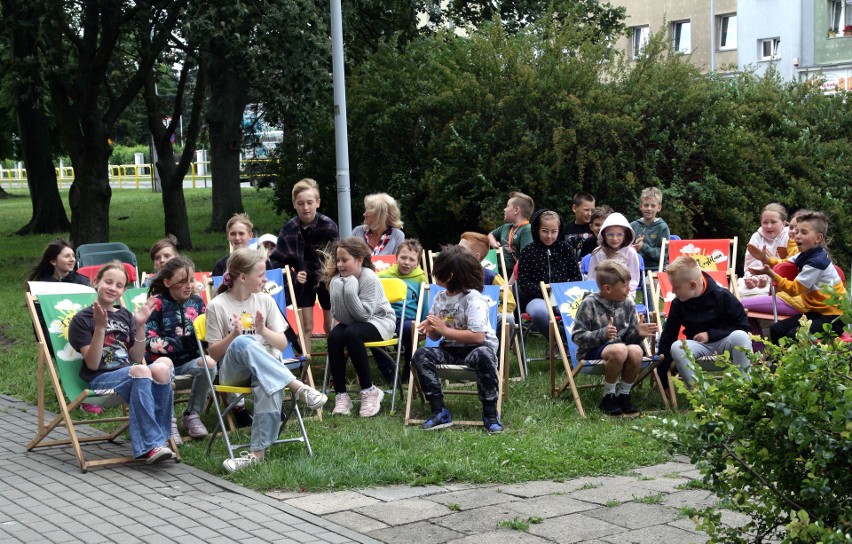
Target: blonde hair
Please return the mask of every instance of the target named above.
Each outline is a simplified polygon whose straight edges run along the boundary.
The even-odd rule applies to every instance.
[[[310,190],[314,191],[318,200],[320,199],[319,185],[314,179],[308,178],[303,178],[294,185],[292,191],[292,199],[294,203],[298,194]]]
[[[130,278],[122,262],[118,260],[114,260],[104,264],[98,271],[96,275],[94,281],[95,286],[100,282],[103,277],[105,273],[111,270],[120,270],[124,274],[125,278],[125,288],[130,282]]]
[[[787,211],[785,207],[779,203],[770,203],[764,207],[761,211],[761,215],[766,212],[774,212],[778,214],[782,222],[787,222]]]
[[[366,196],[364,199],[365,210],[373,214],[375,225],[366,225],[372,230],[379,225],[384,225],[399,229],[403,229],[403,223],[401,220],[401,213],[395,199],[386,193],[377,193]]]
[[[828,222],[827,216],[824,213],[816,211],[805,212],[797,216],[797,224],[800,225],[806,222],[811,224],[816,232],[822,234],[825,240],[827,236]]]
[[[662,204],[662,194],[661,190],[657,187],[649,187],[642,190],[640,196],[640,202],[646,199],[654,199],[658,204]]]
[[[249,248],[247,247],[236,249],[229,255],[226,266],[226,272],[227,276],[217,290],[217,295],[229,291],[233,284],[233,280],[241,274],[250,274],[255,265],[259,262],[265,262],[267,259],[267,250],[261,246],[257,248]]]
[[[701,281],[702,273],[699,263],[693,257],[687,256],[681,256],[676,259],[667,267],[666,271],[669,275],[672,285],[678,280],[695,281]]]
[[[509,194],[509,200],[511,205],[519,207],[522,216],[527,219],[532,215],[534,208],[534,202],[532,198],[521,192],[514,191]]]
[[[355,260],[361,260],[362,267],[375,271],[375,267],[371,259],[371,250],[365,241],[359,237],[350,237],[336,241],[330,245],[328,249],[322,252],[323,268],[322,276],[320,281],[329,285],[331,280],[337,273],[337,250],[342,249],[351,255]]]
[[[488,253],[490,247],[487,236],[483,234],[474,232],[465,232],[461,234],[460,239],[466,241],[479,247],[480,251],[480,259],[484,259]]]
[[[226,233],[230,232],[231,229],[235,224],[240,223],[245,224],[248,228],[250,234],[254,233],[253,232],[254,226],[249,216],[245,213],[235,213],[228,221],[226,225]]]
[[[610,259],[601,262],[595,268],[596,282],[600,290],[604,286],[614,286],[620,284],[628,284],[631,279],[631,275],[629,269],[621,263]]]

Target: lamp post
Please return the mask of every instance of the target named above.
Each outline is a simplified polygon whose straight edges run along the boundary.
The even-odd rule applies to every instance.
[[[331,23],[332,45],[335,143],[338,214],[338,227],[342,237],[347,237],[352,231],[350,175],[349,165],[344,66],[342,16],[341,0],[331,0]]]

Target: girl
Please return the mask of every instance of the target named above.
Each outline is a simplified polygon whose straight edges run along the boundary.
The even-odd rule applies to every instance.
[[[132,315],[126,308],[116,306],[129,280],[122,263],[114,261],[103,266],[96,275],[97,300],[92,305],[80,311],[73,317],[69,326],[69,342],[73,348],[82,354],[84,361],[79,374],[94,390],[114,389],[129,405],[129,429],[134,458],[145,459],[150,464],[175,457],[173,451],[167,446],[173,409],[172,378],[172,363],[167,359],[148,365],[143,362],[145,325],[155,305],[155,299],[150,299]]]
[[[406,237],[402,231],[403,225],[399,208],[395,200],[389,195],[385,193],[379,193],[366,196],[364,200],[365,209],[364,216],[364,224],[357,227],[352,231],[352,236],[360,238],[366,242],[370,249],[370,255],[394,255],[398,244]]]
[[[631,293],[635,293],[641,277],[638,253],[632,245],[635,237],[634,232],[626,218],[621,213],[612,213],[605,220],[598,234],[598,247],[593,251],[589,266],[588,280],[595,280],[596,276],[595,267],[603,261],[612,259],[626,266],[630,272],[629,288]]]
[[[843,299],[846,292],[844,283],[831,259],[825,246],[828,225],[826,216],[822,212],[803,213],[798,218],[795,237],[799,252],[789,260],[795,264],[799,271],[795,279],[790,280],[777,275],[767,263],[749,270],[756,275],[765,274],[776,283],[779,292],[800,296],[805,310],[804,315],[811,321],[810,334],[823,333],[823,325],[829,324],[836,334],[842,334],[843,324],[839,317],[843,312],[838,306],[828,305],[828,296],[822,292],[823,287],[830,285],[836,295]],[[781,337],[794,337],[798,329],[801,315],[795,315],[771,325],[770,338],[776,345]]]
[[[387,340],[393,336],[396,318],[394,311],[387,299],[370,258],[370,250],[364,240],[353,236],[332,244],[323,279],[329,286],[332,316],[338,322],[328,335],[328,358],[336,394],[334,414],[350,415],[352,402],[348,394],[345,372],[345,350],[347,350],[357,375],[361,389],[360,417],[371,417],[378,413],[384,393],[372,384],[365,341]]]
[[[207,311],[207,336],[209,354],[220,363],[220,383],[225,385],[252,386],[255,412],[251,427],[251,452],[242,452],[240,458],[224,460],[224,468],[230,473],[263,460],[267,449],[277,438],[281,422],[281,408],[284,398],[284,387],[289,388],[296,399],[302,400],[310,410],[317,410],[328,400],[325,395],[296,379],[287,367],[282,364],[281,351],[288,345],[284,332],[286,324],[273,298],[262,291],[265,282],[266,252],[262,249],[255,250],[243,247],[234,251],[227,260],[227,269],[217,295],[209,304]]]
[[[751,272],[751,268],[760,268],[762,259],[756,258],[752,253],[752,247],[760,251],[770,259],[780,257],[778,249],[786,249],[789,233],[786,223],[787,219],[786,209],[780,204],[772,203],[765,206],[761,212],[761,226],[752,236],[748,244],[750,250],[746,252],[744,277],[740,281],[739,289],[741,297],[748,297],[756,295],[764,295],[768,294],[769,276],[762,274],[756,275]]]
[[[498,394],[497,356],[498,340],[489,321],[488,303],[481,294],[483,283],[482,267],[474,255],[460,246],[450,246],[442,251],[435,261],[433,275],[437,284],[446,290],[436,294],[427,318],[418,325],[419,333],[428,335],[432,340],[444,339],[438,347],[418,349],[413,356],[412,363],[425,396],[431,405],[432,415],[421,428],[425,430],[434,430],[452,426],[452,414],[445,408],[437,367],[441,365],[463,365],[476,372],[478,393],[483,406],[483,424],[486,432],[495,433],[504,431],[496,409]]]
[[[91,285],[89,279],[75,272],[76,260],[74,248],[64,239],[58,238],[46,246],[40,261],[32,270],[28,276],[26,281],[40,281],[74,283],[87,286]]]
[[[154,299],[154,306],[146,325],[146,359],[149,364],[158,361],[172,361],[176,375],[192,375],[193,379],[189,399],[182,420],[182,425],[190,437],[196,438],[205,437],[209,433],[199,417],[210,391],[209,381],[204,375],[203,360],[200,356],[192,321],[206,311],[202,297],[194,293],[194,264],[185,256],[175,256],[161,265],[158,273],[154,276],[148,292],[149,300]],[[172,418],[171,435],[177,444],[181,444],[181,436],[178,431],[176,418]],[[213,377],[216,373],[216,359],[207,356],[207,364]]]
[[[141,286],[148,287],[152,284],[154,274],[156,274],[164,264],[177,255],[178,255],[177,240],[174,235],[170,234],[167,237],[159,240],[153,244],[150,250],[150,256],[153,263],[153,272],[145,280]]]
[[[534,241],[523,248],[518,268],[518,281],[520,304],[524,311],[530,315],[535,329],[546,336],[548,330],[549,316],[547,304],[541,297],[540,282],[553,283],[557,282],[580,281],[581,275],[574,252],[569,244],[564,241],[564,231],[561,219],[555,211],[541,210],[534,215],[531,222]]]
[[[226,232],[230,247],[232,252],[240,248],[246,247],[253,234],[253,224],[247,214],[243,213],[238,213],[233,215],[226,225]],[[224,256],[217,261],[214,266],[211,273],[212,276],[222,276],[226,270],[226,264],[230,253]]]

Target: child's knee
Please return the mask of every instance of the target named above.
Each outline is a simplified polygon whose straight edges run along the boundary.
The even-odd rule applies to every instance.
[[[133,378],[151,378],[152,374],[150,369],[151,368],[145,365],[134,365],[130,368],[129,375]]]
[[[149,367],[151,376],[156,383],[163,384],[169,383],[171,381],[172,369],[172,364],[160,364],[159,361]]]
[[[615,344],[611,344],[604,349],[602,356],[609,361],[619,363],[623,363],[627,360],[629,352],[628,348],[625,344],[617,343]]]
[[[197,366],[203,368],[204,366],[204,362],[206,359],[207,367],[213,369],[217,368],[217,361],[209,356],[205,356],[207,357],[197,359]]]

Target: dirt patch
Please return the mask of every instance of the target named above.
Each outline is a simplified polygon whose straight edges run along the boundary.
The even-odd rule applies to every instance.
[[[11,338],[6,335],[3,327],[0,327],[0,347],[10,347],[14,345],[15,341]]]

